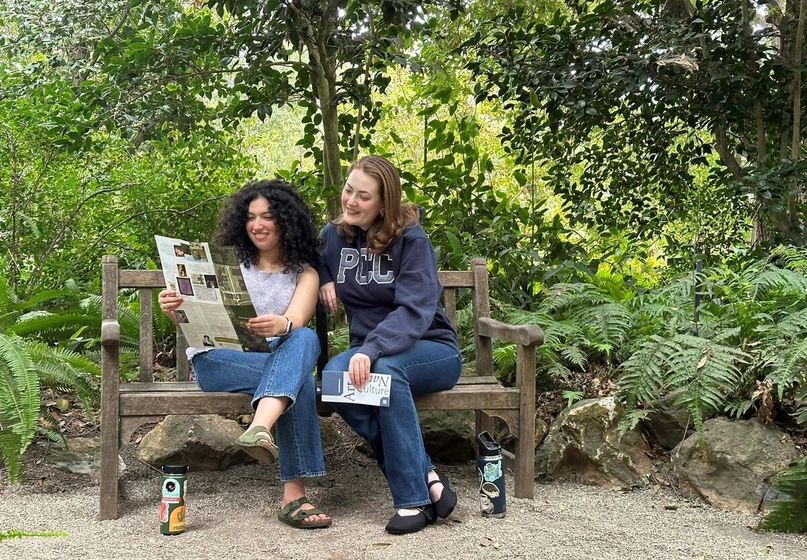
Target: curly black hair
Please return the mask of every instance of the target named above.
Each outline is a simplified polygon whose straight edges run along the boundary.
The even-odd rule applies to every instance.
[[[316,267],[320,259],[320,242],[311,212],[299,194],[281,179],[250,181],[227,199],[218,217],[218,229],[213,241],[218,244],[234,246],[239,260],[246,268],[258,264],[260,254],[246,232],[246,221],[250,203],[261,196],[266,199],[278,225],[281,242],[281,252],[286,264],[286,269],[293,267],[301,268],[305,264]]]

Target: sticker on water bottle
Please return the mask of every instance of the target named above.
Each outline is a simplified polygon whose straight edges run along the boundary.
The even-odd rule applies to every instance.
[[[171,478],[169,478],[164,481],[163,485],[162,500],[169,503],[180,503],[180,486],[178,480]]]
[[[496,480],[502,476],[501,462],[489,462],[485,464],[483,476],[485,481],[492,482]]]
[[[489,497],[484,495],[480,495],[480,509],[483,514],[492,514],[494,510],[494,506],[492,502]]]

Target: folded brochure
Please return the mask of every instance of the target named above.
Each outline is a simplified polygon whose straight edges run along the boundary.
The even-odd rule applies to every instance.
[[[345,371],[325,370],[322,374],[322,400],[326,402],[337,402],[359,404],[384,407],[388,407],[391,389],[391,375],[387,374],[371,373],[368,382],[359,390],[350,381],[349,373]]]

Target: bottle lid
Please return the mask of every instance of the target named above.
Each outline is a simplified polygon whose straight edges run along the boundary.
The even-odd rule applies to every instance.
[[[178,457],[172,456],[167,458],[165,462],[162,466],[163,473],[168,474],[186,474],[188,471],[187,461],[181,456]]]
[[[485,431],[477,435],[476,438],[479,448],[479,454],[482,456],[494,456],[501,455],[501,445],[495,441],[489,432]]]
[[[175,465],[163,464],[162,469],[163,473],[168,474],[186,474],[188,471],[188,465]]]

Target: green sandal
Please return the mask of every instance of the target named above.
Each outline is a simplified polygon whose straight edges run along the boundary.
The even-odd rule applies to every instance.
[[[272,464],[276,461],[278,454],[278,449],[269,430],[265,427],[258,425],[249,429],[236,440],[235,444],[248,454],[260,461],[265,463]]]
[[[332,519],[322,520],[310,522],[304,522],[303,520],[313,515],[326,515],[323,511],[315,507],[306,510],[300,509],[303,504],[311,504],[305,496],[300,498],[289,503],[278,511],[277,516],[280,521],[296,528],[321,528],[330,527],[332,523]],[[294,510],[299,510],[292,515]]]

